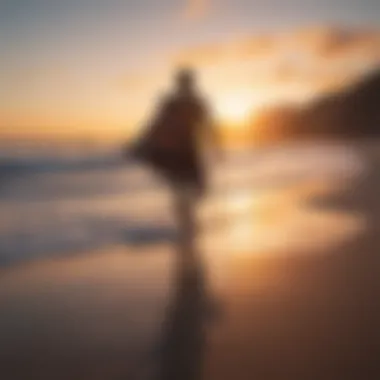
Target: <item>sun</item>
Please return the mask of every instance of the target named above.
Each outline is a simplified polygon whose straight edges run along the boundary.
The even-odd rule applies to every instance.
[[[216,105],[216,111],[221,120],[229,123],[238,124],[242,124],[246,123],[251,115],[253,107],[255,102],[251,97],[246,94],[231,94],[220,98]]]

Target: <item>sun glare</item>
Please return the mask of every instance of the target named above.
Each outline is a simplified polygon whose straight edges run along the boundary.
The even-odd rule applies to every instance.
[[[224,121],[229,123],[238,124],[243,124],[247,122],[252,112],[255,107],[255,100],[250,96],[246,94],[235,94],[233,95],[226,96],[217,101],[216,108],[219,117]]]

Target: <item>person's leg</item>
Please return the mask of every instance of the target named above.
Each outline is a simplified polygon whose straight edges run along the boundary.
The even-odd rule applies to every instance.
[[[183,184],[185,183],[177,183],[172,185],[172,189],[174,204],[174,214],[177,226],[178,226],[178,258],[184,267],[189,268],[192,266],[191,264],[194,260],[196,248],[195,247],[196,229],[195,206],[194,197],[190,187]]]
[[[194,158],[194,162],[190,175],[193,186],[197,200],[201,200],[206,195],[207,191],[207,180],[206,171],[204,166],[203,163],[200,158],[195,156]]]

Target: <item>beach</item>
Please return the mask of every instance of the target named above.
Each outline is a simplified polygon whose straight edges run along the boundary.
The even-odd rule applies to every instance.
[[[380,352],[380,278],[379,274],[380,222],[380,168],[379,142],[325,143],[291,144],[228,154],[225,162],[212,167],[211,193],[198,212],[199,224],[194,253],[188,254],[179,243],[170,194],[164,184],[139,165],[121,163],[116,158],[92,159],[85,163],[59,161],[59,165],[39,165],[3,183],[0,190],[1,215],[0,220],[0,366],[7,379],[201,379],[333,379],[377,379],[380,373],[377,362]],[[190,255],[190,260],[182,260],[183,255]]]

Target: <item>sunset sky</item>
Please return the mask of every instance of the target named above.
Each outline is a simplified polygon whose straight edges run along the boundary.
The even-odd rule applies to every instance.
[[[0,131],[6,134],[54,133],[58,131],[97,131],[114,132],[140,124],[149,113],[157,96],[167,89],[173,69],[179,65],[190,64],[199,70],[202,89],[210,98],[216,113],[221,119],[238,121],[263,105],[284,101],[303,101],[320,92],[331,89],[376,67],[380,61],[380,2],[373,0],[207,0],[2,0],[0,4],[0,49],[2,58],[0,64]]]

